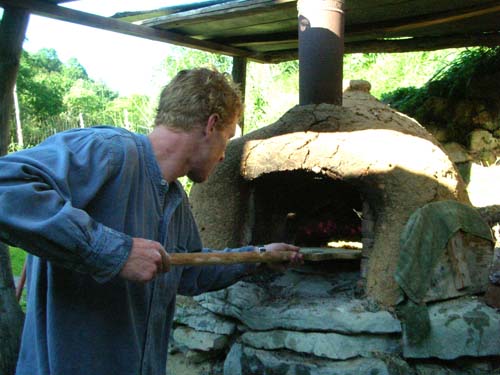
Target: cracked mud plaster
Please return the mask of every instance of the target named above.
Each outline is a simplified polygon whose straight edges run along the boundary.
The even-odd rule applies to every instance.
[[[414,120],[386,106],[378,101],[367,92],[350,90],[344,94],[344,103],[342,107],[327,104],[299,106],[292,108],[277,122],[232,141],[235,147],[228,147],[225,160],[206,183],[194,186],[190,196],[195,217],[199,225],[210,229],[202,233],[203,240],[208,246],[233,245],[234,233],[243,233],[240,220],[249,204],[247,191],[254,180],[267,173],[290,172],[301,169],[323,174],[334,180],[343,180],[357,183],[358,188],[376,192],[372,196],[381,198],[368,203],[377,213],[377,232],[367,273],[367,293],[385,305],[392,305],[398,296],[396,284],[390,275],[398,258],[400,233],[413,210],[435,200],[452,199],[468,203],[465,187],[448,156],[431,134]],[[225,192],[220,189],[226,184]],[[228,195],[237,198],[227,199]]]

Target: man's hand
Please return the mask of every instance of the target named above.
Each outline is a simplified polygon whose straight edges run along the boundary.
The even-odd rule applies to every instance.
[[[133,245],[128,259],[120,272],[120,276],[130,281],[147,282],[151,280],[159,273],[170,272],[170,257],[160,243],[154,241],[141,238],[133,238]]]
[[[303,264],[303,255],[299,253],[300,248],[296,246],[284,243],[272,243],[264,246],[266,252],[275,251],[287,251],[292,252],[291,257],[289,262],[281,263],[270,263],[266,264],[267,267],[275,271],[283,272],[287,269],[293,267]]]

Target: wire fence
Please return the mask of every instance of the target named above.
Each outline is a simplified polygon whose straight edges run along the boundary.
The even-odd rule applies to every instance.
[[[58,116],[41,121],[25,121],[22,125],[21,130],[22,138],[18,132],[14,121],[12,121],[11,133],[10,135],[11,143],[9,149],[10,152],[16,151],[21,149],[35,146],[47,138],[57,133],[72,129],[87,127],[93,126],[91,125],[85,125],[78,119],[74,119]],[[125,124],[110,123],[106,124],[99,124],[120,127],[141,134],[148,134],[151,130],[151,126],[135,125],[129,123]]]

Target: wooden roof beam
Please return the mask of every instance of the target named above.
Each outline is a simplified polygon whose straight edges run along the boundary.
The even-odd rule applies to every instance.
[[[241,45],[260,45],[281,43],[292,42],[298,42],[298,29],[293,32],[273,33],[266,34],[233,36],[225,38],[219,38],[210,39],[212,42],[236,46]]]
[[[441,12],[430,15],[426,15],[418,17],[406,18],[375,23],[352,25],[346,25],[346,34],[349,36],[356,36],[366,34],[381,34],[399,32],[418,29],[441,24],[460,21],[466,19],[494,13],[500,12],[500,5],[496,1],[485,6],[475,6],[452,11]]]
[[[239,17],[268,12],[281,12],[285,9],[294,9],[296,13],[296,0],[255,0],[236,3],[231,2],[214,5],[192,10],[170,14],[149,19],[144,20],[139,23],[143,25],[164,28],[170,28],[189,25],[190,24],[203,22],[204,23],[216,20],[231,18],[236,15]]]
[[[431,51],[443,49],[453,48],[476,47],[480,46],[487,47],[494,47],[500,45],[500,32],[495,33],[467,35],[453,35],[434,37],[417,37],[406,39],[389,39],[347,43],[345,47],[346,53],[366,53],[370,52],[385,53],[398,53],[422,51]]]
[[[467,35],[452,35],[436,37],[419,37],[404,39],[393,39],[375,40],[359,42],[346,42],[344,46],[344,53],[348,54],[355,53],[398,53],[422,51],[430,51],[448,48],[458,48],[479,46],[488,47],[500,46],[500,32],[494,32],[496,33]],[[259,59],[269,63],[278,63],[298,59],[298,54],[297,50],[286,50],[266,53],[259,56]]]
[[[6,5],[19,8],[25,9],[32,13],[51,18],[119,33],[152,40],[169,43],[210,52],[214,52],[231,56],[240,56],[249,58],[253,60],[260,61],[252,52],[245,50],[208,41],[200,40],[164,30],[157,29],[145,26],[137,25],[111,18],[96,15],[52,4],[44,1],[36,0],[0,0],[0,6]]]

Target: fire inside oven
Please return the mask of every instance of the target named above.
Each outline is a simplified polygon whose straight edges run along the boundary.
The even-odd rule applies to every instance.
[[[362,219],[363,201],[357,189],[352,185],[345,182],[311,172],[305,171],[295,171],[293,172],[276,172],[265,175],[255,180],[253,185],[254,223],[252,234],[253,243],[266,243],[280,241],[291,243],[303,247],[341,248],[362,249]]]

